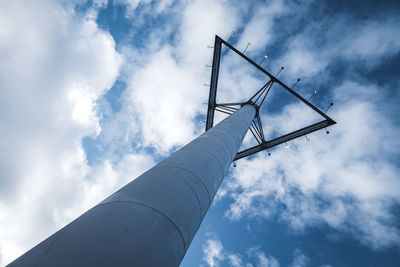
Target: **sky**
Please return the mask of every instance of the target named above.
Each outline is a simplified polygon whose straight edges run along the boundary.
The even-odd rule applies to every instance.
[[[275,75],[282,65],[286,68],[278,77],[290,87],[301,77],[294,90],[307,99],[316,91],[311,102],[323,111],[334,101],[327,114],[339,123],[329,128],[329,136],[322,130],[298,139],[272,149],[241,160],[228,173],[180,266],[397,266],[400,259],[400,111],[400,81],[398,68],[400,61],[400,4],[396,1],[335,1],[277,0],[273,1],[201,0],[117,0],[29,1],[0,1],[0,266],[7,264],[203,132],[206,113],[212,57],[215,34],[226,40],[235,32],[229,42],[242,52],[250,41],[246,55],[257,63],[268,55],[261,65]],[[270,139],[305,126],[319,119],[311,110],[277,87],[273,87],[261,112],[266,139]],[[217,101],[244,101],[266,81],[264,76],[227,49],[223,50]],[[250,147],[254,141],[249,134],[245,139],[242,148]],[[217,113],[217,122],[224,117]]]

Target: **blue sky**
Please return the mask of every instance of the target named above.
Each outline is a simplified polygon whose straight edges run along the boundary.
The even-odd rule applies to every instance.
[[[255,1],[167,0],[21,1],[0,2],[0,138],[0,248],[0,265],[6,264],[203,132],[208,89],[203,83],[209,83],[212,52],[206,45],[213,45],[215,33],[225,39],[235,30],[230,43],[241,51],[251,42],[246,55],[259,63],[266,53],[269,58],[261,65],[273,73],[285,67],[279,78],[290,86],[299,78],[295,91],[307,98],[316,90],[311,102],[324,110],[332,100],[335,104],[328,114],[339,123],[330,128],[330,134],[320,131],[309,135],[311,143],[302,138],[289,143],[290,149],[280,146],[272,149],[270,158],[265,152],[237,162],[237,167],[230,170],[183,261],[181,266],[397,266],[400,258],[400,152],[399,81],[400,45],[400,4],[396,1],[305,1],[299,0]],[[296,100],[274,86],[261,113],[267,139],[313,123],[318,117]],[[229,51],[223,51],[218,97],[220,101],[245,99],[265,82],[264,77]],[[245,138],[243,148],[254,143],[250,135]]]

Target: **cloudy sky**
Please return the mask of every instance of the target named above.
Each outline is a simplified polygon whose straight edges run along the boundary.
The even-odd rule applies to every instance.
[[[309,135],[310,143],[302,138],[270,150],[271,156],[264,152],[240,161],[229,172],[183,261],[183,266],[397,266],[400,256],[400,81],[399,74],[400,52],[400,4],[396,1],[330,1],[278,0],[272,1],[158,0],[28,1],[0,1],[0,265],[5,265],[39,242],[203,132],[208,89],[212,51],[215,34],[227,39],[234,30],[230,43],[242,51],[251,42],[245,54],[258,63],[268,54],[262,66],[273,73],[285,67],[279,78],[290,86],[301,77],[294,90],[306,98],[318,91],[311,101],[324,111],[332,100],[336,104],[327,112],[338,124],[329,128],[330,134],[320,131]],[[306,125],[318,119],[315,114],[284,92],[274,87],[261,113],[266,137],[271,138]],[[221,68],[218,101],[244,100],[265,81],[265,77],[224,49]],[[243,148],[255,142],[248,135]]]

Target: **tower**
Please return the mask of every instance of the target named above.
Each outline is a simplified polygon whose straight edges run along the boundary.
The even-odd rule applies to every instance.
[[[8,266],[177,266],[183,258],[222,181],[233,160],[240,159],[334,124],[333,120],[278,79],[221,38],[216,35],[215,40],[209,99],[207,112],[206,131],[194,140],[110,196],[66,226],[27,252]],[[281,87],[304,103],[324,118],[324,120],[271,140],[265,138],[259,111],[274,84]],[[245,102],[217,103],[216,99],[218,84],[218,77],[223,45],[257,68],[267,76],[266,83]],[[253,134],[259,144],[243,151],[238,151],[248,130]],[[214,117],[215,111],[227,113],[228,117],[214,127]]]

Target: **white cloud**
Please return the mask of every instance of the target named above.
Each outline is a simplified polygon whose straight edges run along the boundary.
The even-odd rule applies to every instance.
[[[276,212],[278,203],[283,203],[286,207],[281,216],[291,224],[295,229],[302,230],[306,227],[325,222],[330,226],[341,231],[350,232],[362,242],[376,248],[400,244],[400,234],[395,225],[395,220],[391,211],[393,205],[400,202],[400,181],[397,174],[400,169],[390,160],[398,153],[392,149],[398,146],[399,127],[387,120],[371,100],[378,101],[381,88],[370,85],[366,86],[352,82],[345,82],[335,90],[337,104],[331,115],[340,123],[332,128],[329,137],[321,132],[310,135],[311,143],[300,140],[292,142],[290,150],[279,148],[272,152],[272,156],[266,160],[261,156],[257,157],[251,162],[243,160],[234,171],[235,181],[228,187],[236,189],[230,194],[235,200],[227,214],[232,219],[237,219],[244,215],[268,217]],[[290,109],[291,117],[296,119],[300,112],[295,106]],[[351,92],[359,97],[349,99],[342,91]],[[287,114],[283,113],[271,121],[281,122]],[[365,97],[363,92],[367,92],[368,97]]]
[[[219,239],[209,239],[211,240],[207,240],[206,244],[203,246],[203,250],[204,256],[203,258],[210,267],[215,267],[219,266],[220,260],[221,262],[224,258],[222,251],[223,251],[223,247]]]
[[[144,7],[145,7],[147,15],[159,14],[167,10],[174,2],[174,0],[120,0],[115,0],[111,3],[118,5],[122,5],[126,6],[126,14],[125,14],[127,18],[132,18],[137,19],[137,13],[135,13],[135,12],[139,6]],[[152,6],[149,5],[154,5],[155,7],[154,9]],[[102,1],[108,1],[106,0],[99,0]]]
[[[1,177],[0,196],[0,252],[3,262],[7,262],[76,216],[84,209],[90,206],[153,164],[152,158],[146,154],[124,150],[120,164],[113,164],[112,158],[94,167],[88,166],[81,142],[83,137],[104,134],[104,141],[112,146],[129,145],[135,141],[138,147],[149,146],[166,155],[170,149],[183,145],[204,129],[195,116],[204,116],[205,107],[200,106],[201,100],[206,101],[208,89],[202,85],[209,82],[209,68],[204,68],[204,64],[209,64],[213,52],[205,46],[212,45],[215,32],[225,38],[231,31],[242,27],[241,13],[248,5],[233,6],[227,1],[184,1],[173,12],[181,23],[177,33],[168,24],[150,33],[149,45],[135,50],[127,44],[121,45],[122,56],[115,51],[114,41],[108,33],[99,30],[95,22],[96,13],[92,11],[82,17],[74,12],[73,5],[47,1],[36,3],[17,1],[1,2],[0,10],[0,85],[0,136],[3,142],[0,146]],[[235,182],[228,185],[227,195],[233,196],[235,201],[227,214],[231,219],[238,219],[246,215],[268,217],[276,211],[278,205],[282,203],[289,207],[280,215],[298,230],[324,222],[337,230],[350,232],[364,243],[377,248],[399,243],[400,235],[390,211],[393,203],[399,202],[399,191],[398,169],[391,160],[397,156],[399,129],[375,104],[381,89],[351,80],[334,89],[336,99],[342,103],[334,109],[333,117],[339,121],[329,136],[311,135],[311,143],[307,145],[294,141],[289,151],[275,150],[267,161],[257,157],[251,163],[243,159],[235,170]],[[316,53],[311,29],[293,37],[287,45],[288,53],[280,59],[288,68],[288,74],[307,76],[317,75],[337,57],[346,60],[363,60],[373,67],[384,58],[398,52],[399,39],[395,31],[396,19],[359,24],[340,38],[340,30],[345,23],[328,21],[323,23],[335,23],[327,37],[331,42],[318,48]],[[285,13],[282,2],[276,2],[267,7],[260,7],[247,25],[237,43],[238,47],[248,41],[253,42],[248,54],[263,53],[262,49],[273,41],[274,19]],[[112,85],[119,74],[123,56],[125,60],[124,72],[128,85],[122,110],[101,126],[98,115],[98,100]],[[226,61],[235,67],[220,74],[228,80],[225,96],[242,98],[260,82],[247,68],[237,68],[238,62],[228,57]],[[311,116],[294,105],[286,108],[283,115],[265,118],[282,131]],[[206,258],[216,266],[221,261],[229,261],[232,265],[244,263],[242,255],[224,252],[221,242],[212,241],[209,245],[215,247]],[[258,260],[275,267],[279,263],[272,257],[260,252]],[[165,11],[174,4],[170,0],[157,2],[156,13]],[[147,5],[150,1],[121,1],[129,5],[128,18],[140,3]],[[107,1],[96,1],[98,7],[104,7]]]
[[[0,155],[1,172],[0,189],[0,251],[2,264],[9,262],[90,207],[153,164],[152,158],[144,154],[126,154],[120,163],[114,166],[108,160],[96,168],[88,166],[81,142],[84,136],[96,136],[101,130],[97,113],[97,101],[113,84],[118,74],[122,61],[120,56],[115,50],[115,45],[111,36],[97,28],[93,12],[82,14],[75,13],[73,4],[63,4],[51,1],[32,2],[28,1],[13,1],[0,3],[0,55],[2,59],[0,66],[0,113],[0,135],[2,140]]]
[[[277,259],[269,255],[267,255],[258,247],[253,247],[247,250],[245,254],[236,253],[232,253],[226,250],[218,237],[214,237],[207,240],[203,247],[203,260],[211,267],[215,266],[216,267],[226,263],[230,266],[248,266],[246,267],[255,266],[251,262],[256,263],[256,266],[263,267],[279,267],[279,263]]]
[[[362,62],[363,65],[371,68],[379,64],[384,60],[396,54],[400,51],[400,38],[397,32],[397,26],[399,23],[399,19],[395,17],[390,18],[379,18],[375,20],[359,20],[345,16],[328,16],[323,20],[309,25],[303,30],[294,35],[286,44],[286,53],[278,60],[285,68],[283,75],[286,77],[292,77],[311,78],[324,71],[327,66],[340,60],[358,62]]]
[[[200,111],[198,101],[201,97],[201,91],[198,89],[204,89],[201,84],[201,81],[192,73],[179,66],[171,54],[170,49],[164,48],[152,56],[147,66],[136,73],[130,84],[130,106],[138,116],[143,136],[144,146],[151,146],[155,147],[161,151],[166,152],[174,146],[182,146],[194,137],[195,127],[192,121],[193,115]]]
[[[293,259],[291,265],[293,267],[302,267],[307,266],[308,258],[300,249],[295,249],[294,253],[293,254]]]
[[[222,34],[229,32],[239,23],[235,13],[236,9],[224,1],[220,2],[212,1],[192,1],[181,5],[184,10],[174,11],[174,16],[181,17],[182,22],[177,32],[176,43],[174,47],[167,44],[160,45],[160,38],[150,38],[146,47],[142,48],[148,54],[144,57],[126,47],[124,51],[128,60],[126,65],[128,89],[126,105],[121,113],[130,114],[139,119],[138,124],[132,127],[132,132],[139,128],[143,145],[154,147],[158,153],[165,155],[170,149],[184,145],[202,131],[204,126],[199,120],[204,118],[205,107],[201,105],[202,100],[206,101],[208,93],[208,88],[202,85],[209,82],[210,69],[203,66],[208,63],[212,50],[206,48],[207,44],[212,46],[215,33]],[[195,119],[197,115],[201,119]]]
[[[258,254],[259,263],[258,266],[263,267],[279,267],[279,263],[278,262],[275,258],[271,257],[267,257],[266,255],[261,252],[262,253]]]
[[[115,3],[116,4],[126,5],[128,10],[127,9],[128,13],[127,15],[132,15],[135,10],[139,5],[140,4],[147,4],[151,2],[151,0],[116,0]]]
[[[314,75],[323,70],[327,65],[328,61],[326,53],[323,51],[319,54],[314,53],[315,47],[310,48],[310,45],[314,43],[313,41],[308,39],[303,34],[299,34],[294,37],[292,41],[288,45],[287,52],[279,61],[286,68],[282,75],[285,75],[297,78],[300,77],[302,78]],[[310,37],[310,39],[315,36]]]
[[[237,267],[243,266],[242,260],[240,256],[241,255],[235,254],[231,254],[227,256],[229,263],[230,266]]]
[[[245,26],[244,32],[240,35],[240,38],[237,44],[239,47],[244,46],[243,50],[248,42],[252,43],[251,44],[246,52],[253,55],[256,53],[261,57],[266,46],[271,44],[275,37],[274,33],[274,19],[287,13],[289,13],[288,10],[284,6],[284,1],[272,1],[268,3],[262,3],[258,4],[249,22]]]
[[[208,64],[211,65],[212,55],[212,50],[205,48],[209,45],[214,45],[214,36],[217,34],[224,38],[241,23],[237,13],[239,11],[227,1],[195,0],[190,3],[185,9],[183,13],[182,24],[179,31],[180,33],[179,38],[180,42],[177,47],[180,57],[183,62],[193,65],[193,69],[199,71],[199,69],[204,69],[204,64]],[[210,75],[207,70],[205,77],[208,82]]]
[[[244,216],[268,218],[277,211],[281,212],[280,217],[288,221],[292,227],[301,231],[307,227],[324,223],[339,231],[351,233],[363,243],[377,249],[400,244],[400,233],[396,227],[392,207],[400,202],[400,181],[398,177],[399,168],[393,160],[400,155],[395,149],[399,144],[400,128],[390,116],[396,111],[395,103],[387,98],[393,88],[379,86],[361,78],[350,70],[349,79],[329,91],[334,97],[335,107],[330,112],[338,124],[333,127],[329,136],[321,132],[310,135],[310,144],[301,139],[291,142],[289,150],[278,148],[272,151],[272,156],[266,159],[264,154],[256,156],[252,161],[242,160],[238,162],[238,167],[234,169],[234,181],[227,183],[224,195],[233,197],[234,201],[225,215],[232,219],[238,219]],[[375,66],[384,60],[398,53],[400,40],[396,34],[397,19],[382,18],[376,21],[360,21],[347,17],[327,17],[326,20],[308,25],[290,40],[286,43],[287,51],[278,61],[283,62],[286,69],[283,77],[300,75],[309,79],[326,79],[319,74],[330,64],[335,63],[338,59],[346,61],[350,65],[355,62],[359,64],[364,62],[369,67]],[[267,136],[286,133],[311,123],[316,119],[299,104],[286,105],[279,115],[263,116],[264,128]],[[282,211],[282,203],[286,208]]]
[[[257,264],[256,266],[261,267],[279,267],[279,263],[276,258],[273,257],[269,255],[267,255],[262,251],[261,251],[259,247],[253,247],[248,250],[247,253],[250,257],[252,257],[256,260]]]
[[[400,37],[397,33],[397,26],[400,21],[397,17],[388,17],[390,18],[360,23],[348,34],[354,36],[351,38],[344,38],[343,42],[341,45],[341,50],[345,57],[350,58],[360,58],[365,60],[370,65],[375,65],[381,63],[381,60],[396,54],[400,49]]]
[[[126,45],[122,50],[127,61],[124,67],[124,75],[128,84],[128,88],[125,106],[121,113],[138,118],[137,124],[132,124],[131,131],[138,132],[139,136],[135,134],[129,136],[141,139],[145,147],[149,146],[155,148],[158,153],[166,155],[169,150],[183,145],[204,130],[204,125],[198,121],[205,119],[205,107],[200,104],[207,101],[208,88],[202,85],[209,82],[210,68],[204,68],[205,64],[211,65],[212,50],[205,47],[214,43],[214,35],[217,34],[225,38],[231,31],[239,28],[243,19],[239,16],[240,9],[247,8],[247,4],[233,5],[226,1],[184,1],[177,4],[180,8],[169,9],[174,19],[181,22],[177,31],[170,31],[170,20],[160,29],[155,27],[144,47],[140,47],[142,54]],[[224,61],[235,68],[221,70],[221,78],[223,86],[219,90],[220,97],[228,94],[226,88],[229,88],[229,95],[241,99],[249,90],[253,90],[260,86],[260,79],[248,74],[248,69],[231,57],[224,55]],[[257,12],[253,17],[251,25],[246,26],[244,32],[239,38],[250,36],[259,38],[265,35],[272,36],[273,19],[284,13],[281,2],[268,5],[261,5]],[[252,28],[254,23],[263,27],[263,34],[256,35]],[[264,46],[272,37],[268,37],[261,40],[257,40],[258,46]],[[167,36],[174,33],[173,47]],[[137,17],[128,17],[133,20]]]

